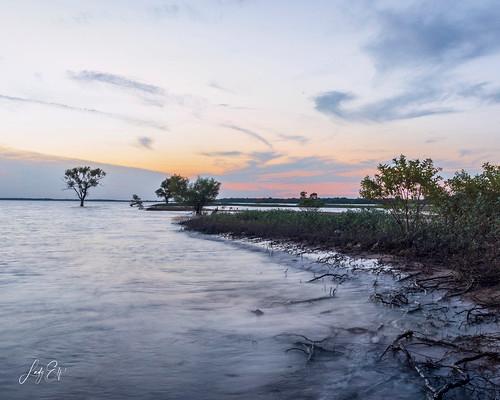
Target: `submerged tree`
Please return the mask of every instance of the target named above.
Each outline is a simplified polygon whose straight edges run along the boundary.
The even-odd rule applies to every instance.
[[[141,210],[144,208],[142,199],[136,194],[133,194],[132,199],[129,201],[130,207],[136,207],[136,206]]]
[[[186,190],[182,196],[181,196],[184,202],[192,206],[197,215],[201,214],[204,207],[211,202],[214,201],[219,193],[221,183],[212,178],[206,178],[198,177],[196,181],[189,183]]]
[[[437,174],[441,169],[434,167],[432,159],[418,160],[408,160],[403,154],[392,160],[392,164],[378,164],[378,171],[373,178],[366,176],[361,182],[360,196],[364,198],[383,202],[397,223],[407,235],[413,232],[422,219],[422,211],[426,201],[439,196],[443,191],[440,182],[442,178]]]
[[[105,177],[106,173],[100,168],[92,169],[88,166],[84,166],[80,167],[76,167],[65,171],[64,179],[67,187],[67,189],[73,189],[80,200],[80,206],[84,207],[84,202],[88,194],[88,190],[99,185],[101,180]]]
[[[188,179],[179,175],[175,174],[173,176],[169,177],[162,181],[159,188],[154,192],[158,197],[164,199],[167,205],[170,199],[171,198],[178,199],[182,199],[183,195],[184,195],[187,188],[188,183]]]

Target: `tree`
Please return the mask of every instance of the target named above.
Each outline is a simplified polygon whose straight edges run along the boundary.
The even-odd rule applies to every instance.
[[[186,190],[182,195],[184,202],[192,206],[197,215],[200,215],[204,206],[213,201],[214,201],[219,193],[221,183],[212,178],[206,178],[198,177],[196,181],[189,183]]]
[[[76,167],[65,171],[64,179],[67,187],[67,189],[73,189],[80,200],[80,206],[84,207],[84,202],[88,194],[88,190],[99,185],[101,180],[105,177],[106,173],[100,168],[92,169],[88,166],[84,166],[80,167]]]
[[[176,174],[172,175],[174,176],[168,177],[163,181],[162,181],[159,188],[155,191],[156,196],[160,198],[164,198],[167,205],[171,197],[180,199],[183,195],[187,188],[188,179]]]
[[[438,212],[444,217],[446,224],[458,224],[463,231],[465,226],[470,226],[477,230],[488,231],[494,224],[494,220],[497,224],[500,213],[500,165],[486,163],[482,165],[483,171],[479,174],[472,176],[464,170],[455,173],[453,177],[447,180],[445,185],[446,191],[438,203]]]
[[[299,207],[304,211],[315,211],[324,206],[324,202],[319,198],[317,193],[313,192],[307,198],[307,192],[303,191],[301,193],[300,191]]]
[[[136,206],[141,210],[144,208],[142,199],[136,194],[133,194],[132,199],[128,202],[130,203],[130,207],[134,207]]]
[[[421,221],[423,208],[427,199],[435,198],[444,191],[440,182],[442,178],[437,174],[441,169],[434,167],[432,159],[418,160],[408,160],[403,154],[392,160],[392,164],[378,164],[378,171],[373,178],[366,176],[361,182],[360,196],[366,199],[382,201],[404,233],[408,235],[412,233]]]
[[[188,178],[183,177],[175,173],[170,179],[168,187],[170,191],[171,195],[175,200],[177,202],[182,202],[184,198],[186,192],[188,188],[189,181]]]
[[[167,177],[164,181],[161,182],[160,187],[155,192],[156,196],[160,198],[164,198],[166,204],[168,204],[170,198],[172,197],[169,188],[168,190],[168,186],[170,178]]]

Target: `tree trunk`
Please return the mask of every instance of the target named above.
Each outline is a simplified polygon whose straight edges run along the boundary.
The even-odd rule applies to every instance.
[[[84,207],[84,198],[81,198],[80,201],[80,207]]]

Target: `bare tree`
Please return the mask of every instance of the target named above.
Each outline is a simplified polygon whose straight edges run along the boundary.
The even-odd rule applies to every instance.
[[[90,188],[98,186],[106,174],[101,168],[92,169],[88,166],[84,166],[65,170],[64,180],[68,189],[73,189],[80,200],[80,206],[84,207],[84,202],[88,194]]]

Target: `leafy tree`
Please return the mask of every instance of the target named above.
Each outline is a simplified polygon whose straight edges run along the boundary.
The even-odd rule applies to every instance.
[[[164,181],[161,182],[160,187],[155,192],[156,196],[164,199],[166,204],[168,204],[169,200],[172,196],[170,191],[168,187],[169,185],[170,178],[167,177]]]
[[[305,211],[315,211],[324,206],[324,202],[319,198],[317,193],[311,193],[308,198],[307,196],[307,192],[303,191],[300,194],[300,199],[298,204],[301,209]]]
[[[192,206],[197,215],[201,214],[204,206],[213,201],[214,201],[219,193],[221,183],[212,178],[206,178],[198,177],[196,181],[188,184],[185,192],[180,196],[184,202]]]
[[[478,236],[482,236],[492,233],[497,236],[499,232],[494,229],[500,230],[500,165],[494,165],[486,162],[482,167],[482,172],[474,176],[471,175],[464,170],[459,171],[450,179],[446,180],[446,192],[440,199],[437,205],[438,212],[450,229],[464,233],[469,233],[472,240],[476,240]]]
[[[92,169],[88,166],[84,166],[80,167],[76,167],[65,171],[64,179],[67,187],[67,189],[73,189],[80,200],[80,206],[84,207],[84,202],[88,194],[88,190],[99,185],[101,180],[105,177],[106,173],[100,168]]]
[[[189,179],[175,173],[170,179],[168,187],[173,198],[178,202],[182,202],[184,198],[186,192],[188,188]]]
[[[162,181],[159,188],[154,192],[159,198],[163,198],[167,205],[170,198],[177,198],[181,199],[187,188],[188,179],[176,174],[172,175],[174,176],[168,177],[163,181]]]
[[[366,199],[382,201],[389,210],[392,216],[406,235],[412,234],[422,219],[422,212],[427,200],[437,198],[444,190],[440,184],[442,178],[437,174],[441,169],[434,167],[432,159],[418,160],[408,160],[403,154],[392,160],[392,164],[378,164],[378,172],[372,177],[366,176],[361,182],[360,196]]]
[[[141,210],[144,208],[142,199],[136,194],[133,194],[132,198],[130,201],[130,207],[134,207],[136,206]]]
[[[454,197],[462,202],[475,202],[479,200],[484,201],[492,205],[500,201],[500,165],[495,165],[488,163],[482,165],[483,170],[482,173],[472,176],[464,170],[456,173],[455,176],[447,181],[446,185],[452,198]]]

